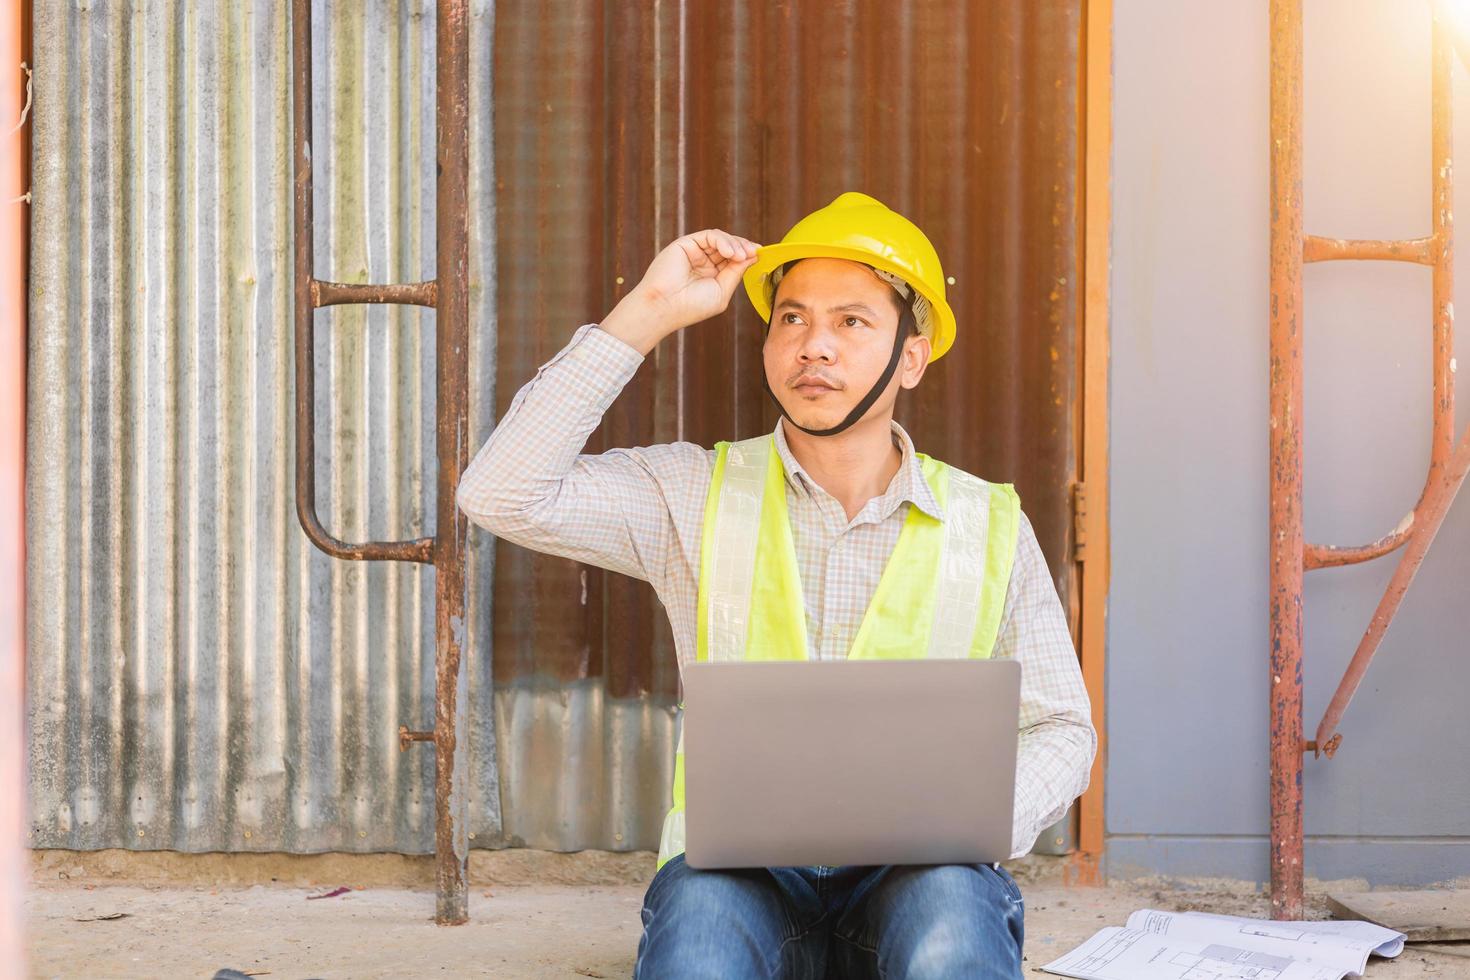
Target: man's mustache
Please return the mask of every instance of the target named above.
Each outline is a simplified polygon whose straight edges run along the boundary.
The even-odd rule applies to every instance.
[[[786,382],[786,387],[793,388],[800,384],[818,380],[837,390],[844,390],[847,385],[838,379],[819,369],[805,368],[790,375]]]

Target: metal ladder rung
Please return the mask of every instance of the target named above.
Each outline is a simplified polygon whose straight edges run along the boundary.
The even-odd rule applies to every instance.
[[[1411,537],[1416,521],[1418,504],[1415,509],[1408,514],[1395,530],[1373,542],[1358,546],[1340,546],[1307,543],[1304,547],[1305,570],[1312,570],[1366,562],[1387,554],[1403,546]]]
[[[438,280],[430,280],[413,283],[371,284],[340,283],[313,278],[310,283],[310,294],[313,308],[352,304],[389,304],[414,305],[432,308],[437,306]]]
[[[1340,260],[1370,260],[1399,261],[1433,266],[1437,260],[1440,244],[1434,236],[1402,240],[1361,240],[1333,239],[1320,236],[1308,235],[1304,238],[1303,259],[1307,263]]]

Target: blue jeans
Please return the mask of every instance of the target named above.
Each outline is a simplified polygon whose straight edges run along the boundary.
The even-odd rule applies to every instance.
[[[642,909],[643,930],[634,973],[636,980],[663,978],[865,978],[1020,979],[1025,909],[1018,885],[1000,865],[824,866],[715,870],[693,870],[680,854],[661,867],[648,887]]]

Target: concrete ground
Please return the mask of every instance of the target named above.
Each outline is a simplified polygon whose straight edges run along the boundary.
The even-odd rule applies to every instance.
[[[393,856],[192,855],[36,851],[29,905],[31,973],[39,977],[211,977],[221,966],[274,978],[473,976],[515,978],[630,977],[640,932],[639,914],[644,884],[653,873],[652,855],[555,855],[538,852],[473,852],[470,924],[451,928],[435,927],[426,860]],[[1250,885],[1219,881],[1123,882],[1100,888],[1068,887],[1061,882],[1061,861],[1033,858],[1009,866],[1022,887],[1027,902],[1026,976],[1048,976],[1037,968],[1107,925],[1121,925],[1137,907],[1266,916],[1267,900]],[[1418,976],[1470,979],[1470,942],[1458,954],[1408,947],[1396,960],[1370,960],[1368,978]],[[1326,918],[1324,883],[1309,885],[1310,918]],[[1360,882],[1332,882],[1333,892],[1366,887]],[[335,898],[307,899],[343,886],[351,890]]]

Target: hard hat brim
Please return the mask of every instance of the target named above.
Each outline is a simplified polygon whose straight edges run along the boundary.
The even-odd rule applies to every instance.
[[[849,260],[887,271],[900,277],[928,301],[934,313],[935,332],[931,339],[930,363],[936,361],[949,350],[955,335],[955,320],[953,312],[943,297],[936,295],[921,282],[916,282],[907,269],[871,251],[822,243],[784,242],[758,248],[756,262],[743,273],[743,283],[748,298],[763,322],[770,322],[771,309],[765,288],[766,279],[776,268],[792,260],[811,258],[831,258]]]

